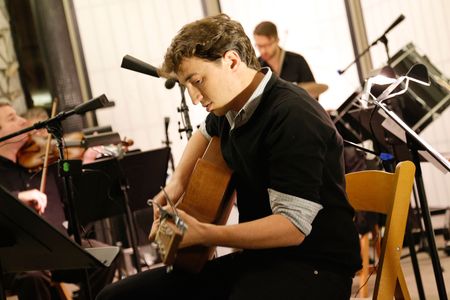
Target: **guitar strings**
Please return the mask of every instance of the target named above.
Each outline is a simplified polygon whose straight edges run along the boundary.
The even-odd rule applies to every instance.
[[[166,200],[169,204],[171,207],[173,211],[173,212],[177,218],[179,218],[178,211],[177,213],[176,207],[173,203],[172,201],[166,192],[163,186],[160,187],[160,188],[162,191],[164,195]]]

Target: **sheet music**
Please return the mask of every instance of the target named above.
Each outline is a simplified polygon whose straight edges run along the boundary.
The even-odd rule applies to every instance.
[[[381,124],[383,128],[384,128],[393,134],[398,138],[405,143],[407,143],[406,135],[405,130],[398,125],[395,121],[388,117],[384,111],[382,110],[377,111],[386,119]]]

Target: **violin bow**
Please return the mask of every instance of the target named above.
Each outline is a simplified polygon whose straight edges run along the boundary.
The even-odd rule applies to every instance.
[[[42,174],[40,188],[41,193],[45,193],[46,182],[47,176],[49,154],[50,150],[51,142],[51,134],[49,133],[47,137],[45,153],[43,164]],[[56,115],[57,105],[58,100],[55,96],[52,106],[51,117],[53,117]]]

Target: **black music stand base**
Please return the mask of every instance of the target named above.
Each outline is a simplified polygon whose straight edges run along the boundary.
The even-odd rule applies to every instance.
[[[425,232],[427,239],[429,250],[430,255],[433,267],[435,278],[438,291],[439,297],[442,300],[448,299],[446,291],[445,283],[443,278],[442,269],[439,258],[436,244],[435,240],[434,231],[431,220],[430,213],[426,196],[423,180],[419,154],[417,149],[412,141],[410,147],[414,163],[416,166],[416,170],[415,177],[418,196],[420,207],[420,212],[425,228]]]

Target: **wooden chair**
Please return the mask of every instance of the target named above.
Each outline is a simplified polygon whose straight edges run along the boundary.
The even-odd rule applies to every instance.
[[[394,173],[373,170],[350,173],[346,175],[346,189],[349,201],[355,210],[376,212],[386,214],[387,217],[384,236],[382,242],[381,254],[377,269],[375,285],[372,299],[410,299],[410,297],[401,267],[400,260],[412,189],[414,179],[415,167],[413,163],[409,161],[399,162]],[[363,265],[363,269],[369,267]]]
[[[369,291],[367,283],[369,277],[376,269],[376,265],[370,263],[370,256],[371,244],[374,251],[374,259],[375,263],[380,257],[381,255],[381,231],[378,225],[375,225],[372,231],[364,234],[360,236],[360,240],[361,256],[363,268],[357,273],[359,280],[359,291],[358,295],[363,298],[367,298],[369,295]]]

